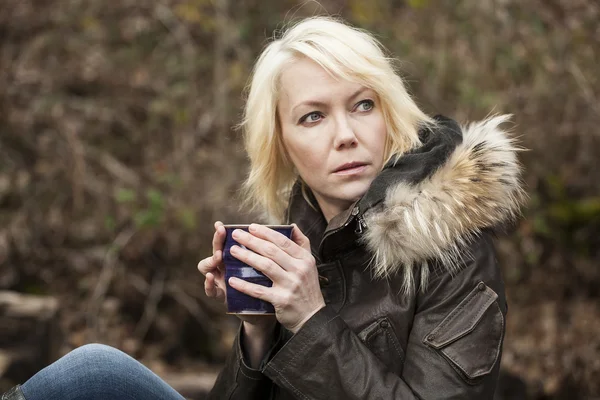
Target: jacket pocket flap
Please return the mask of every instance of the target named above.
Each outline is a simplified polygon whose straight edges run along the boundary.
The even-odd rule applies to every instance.
[[[391,322],[386,316],[378,319],[359,332],[357,336],[378,359],[385,364],[388,369],[401,376],[404,362],[405,354],[398,340]]]
[[[475,287],[443,321],[425,337],[424,342],[435,349],[440,349],[468,334],[473,330],[485,312],[496,300],[498,295],[483,282],[479,282]]]

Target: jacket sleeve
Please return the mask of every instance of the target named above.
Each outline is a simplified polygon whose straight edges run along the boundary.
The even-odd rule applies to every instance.
[[[219,374],[212,389],[207,398],[209,400],[264,400],[272,398],[272,394],[274,385],[272,381],[258,369],[253,369],[247,365],[241,345],[243,334],[242,323],[235,338],[232,350],[228,357],[225,365]],[[271,355],[281,348],[285,339],[285,330],[278,324],[276,330],[272,346],[265,356],[263,362],[262,368]]]
[[[419,296],[405,354],[406,358],[401,376],[389,371],[332,308],[327,306],[314,315],[282,348],[266,365],[263,372],[278,385],[287,389],[300,400],[369,399],[492,399],[498,375],[506,309],[503,286],[490,239],[485,238],[470,250],[473,257],[458,274],[443,273],[431,282],[426,293]]]

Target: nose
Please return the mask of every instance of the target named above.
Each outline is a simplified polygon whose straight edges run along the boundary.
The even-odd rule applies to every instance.
[[[351,148],[357,146],[357,138],[353,128],[347,116],[341,116],[336,118],[335,130],[334,147],[339,150],[346,148]]]

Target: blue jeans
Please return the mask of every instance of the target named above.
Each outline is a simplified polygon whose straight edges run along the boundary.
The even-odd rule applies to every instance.
[[[108,346],[97,344],[89,344],[76,349],[42,370],[25,382],[21,388],[26,400],[176,400],[185,400],[181,395],[147,368],[133,358],[118,350]]]

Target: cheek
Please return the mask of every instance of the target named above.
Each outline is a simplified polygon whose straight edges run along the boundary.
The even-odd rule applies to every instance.
[[[379,159],[383,162],[385,148],[387,137],[387,128],[383,116],[377,116],[370,122],[370,132],[371,138],[366,142],[369,149],[372,155],[375,159]]]
[[[320,143],[314,139],[307,136],[306,140],[286,140],[286,148],[291,160],[298,170],[302,173],[306,171],[311,171],[315,172],[323,166],[326,159],[326,155],[322,147],[318,145]]]
[[[378,144],[379,142],[379,150],[382,160],[384,157],[384,155],[386,144],[388,137],[387,127],[384,122],[382,125],[379,132],[380,132],[379,139]]]
[[[306,146],[298,150],[293,158],[295,166],[302,172],[306,171],[307,172],[311,171],[316,172],[321,169],[323,164],[324,156],[320,154],[314,146]]]

